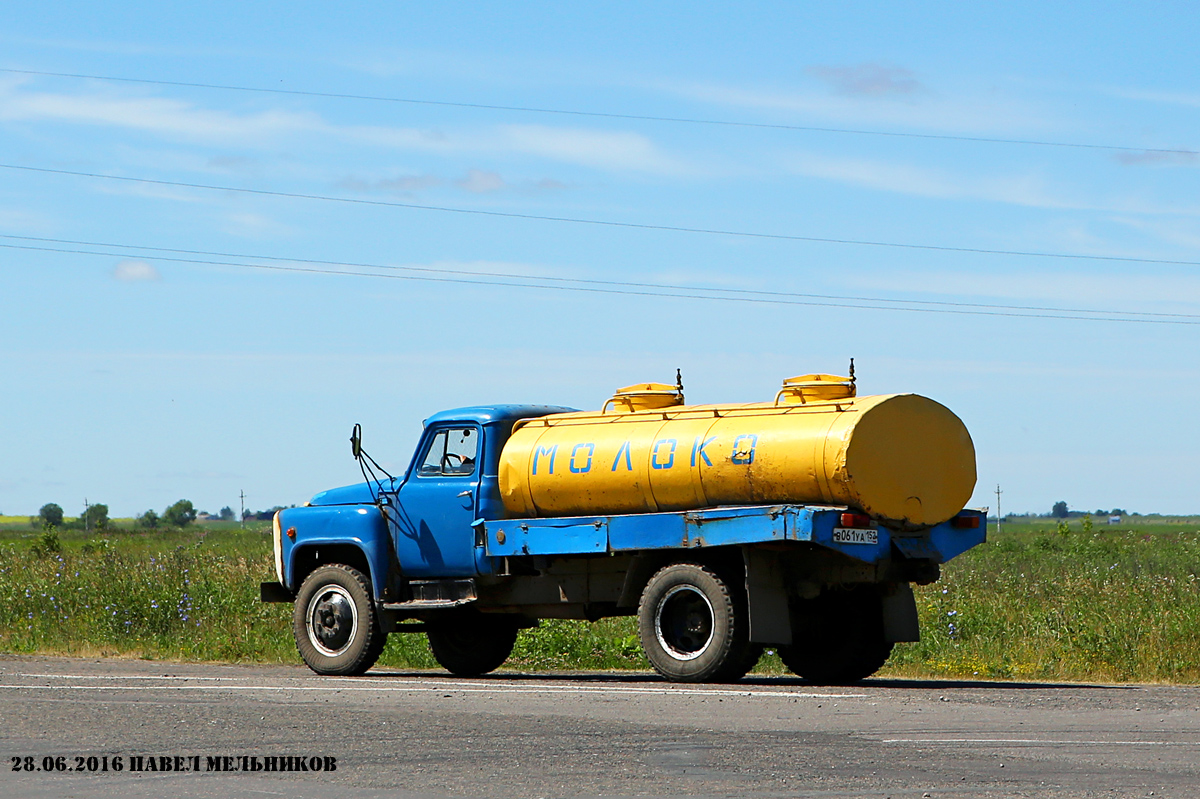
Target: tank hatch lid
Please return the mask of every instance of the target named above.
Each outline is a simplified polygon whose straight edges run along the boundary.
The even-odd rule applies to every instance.
[[[776,396],[775,404],[801,404],[817,401],[831,401],[856,397],[856,384],[853,374],[848,377],[826,374],[806,374],[785,379],[780,390]]]
[[[601,413],[608,413],[611,405],[614,412],[627,413],[645,410],[652,410],[683,405],[684,399],[681,386],[661,383],[648,382],[631,385],[617,389],[613,396],[605,404]]]

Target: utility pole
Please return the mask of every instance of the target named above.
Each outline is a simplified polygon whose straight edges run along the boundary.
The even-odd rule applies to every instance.
[[[240,523],[243,530],[245,526],[244,519],[245,521],[245,502],[244,504],[245,497],[244,490],[240,490],[240,494],[239,494],[241,506]]]
[[[85,534],[90,533],[90,506],[86,497],[85,498],[85,511],[84,515],[85,527]]]
[[[999,484],[997,484],[995,492],[997,499],[997,527],[996,529],[998,535],[1001,530],[1001,516],[1000,499],[1002,491]]]

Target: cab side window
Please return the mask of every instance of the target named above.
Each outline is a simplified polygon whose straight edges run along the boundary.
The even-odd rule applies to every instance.
[[[457,427],[438,430],[433,437],[418,470],[418,476],[471,476],[475,471],[479,446],[479,434],[474,427]]]

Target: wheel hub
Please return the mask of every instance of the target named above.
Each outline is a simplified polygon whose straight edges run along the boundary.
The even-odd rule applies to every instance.
[[[336,585],[327,585],[315,593],[309,605],[307,617],[309,619],[308,630],[310,640],[314,647],[327,656],[334,656],[345,650],[353,638],[357,623],[357,612],[353,600],[343,587]]]
[[[707,597],[693,586],[679,585],[668,591],[657,606],[655,616],[655,633],[661,647],[675,658],[682,660],[691,660],[703,655],[713,639],[714,625],[714,613]]]

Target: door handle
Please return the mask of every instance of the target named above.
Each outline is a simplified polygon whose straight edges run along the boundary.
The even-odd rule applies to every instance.
[[[467,490],[465,490],[455,495],[460,498],[467,497],[471,496],[471,491]]]

